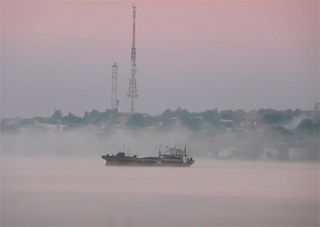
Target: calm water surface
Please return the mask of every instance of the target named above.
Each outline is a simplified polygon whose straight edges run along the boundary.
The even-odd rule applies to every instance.
[[[103,159],[15,158],[2,157],[1,164],[1,226],[319,226],[319,164],[246,162],[221,162],[197,161],[191,168],[157,167],[105,167]]]

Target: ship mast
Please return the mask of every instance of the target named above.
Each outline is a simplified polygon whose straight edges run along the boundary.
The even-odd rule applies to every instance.
[[[136,7],[133,3],[133,28],[132,39],[131,58],[131,77],[129,83],[129,91],[127,94],[127,95],[131,100],[131,114],[135,111],[134,107],[135,100],[138,96],[137,91],[136,75],[137,71],[136,64],[136,57],[135,38],[135,34],[136,22],[135,24],[136,16]]]

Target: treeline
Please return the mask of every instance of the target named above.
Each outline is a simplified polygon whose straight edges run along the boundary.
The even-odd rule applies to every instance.
[[[166,109],[161,115],[152,116],[147,114],[135,113],[131,115],[130,113],[122,113],[115,110],[108,110],[101,112],[94,110],[90,112],[86,111],[82,117],[77,116],[71,113],[67,115],[63,116],[60,110],[55,110],[51,117],[41,117],[14,119],[3,119],[1,122],[1,131],[7,131],[30,126],[42,124],[55,125],[59,124],[64,125],[68,128],[79,127],[90,124],[99,125],[122,125],[130,128],[161,127],[159,128],[182,126],[194,131],[211,128],[216,130],[230,128],[251,128],[249,127],[261,128],[276,127],[281,130],[285,131],[289,129],[295,129],[311,133],[315,133],[319,134],[319,112],[311,111],[303,111],[299,109],[293,110],[289,109],[283,111],[271,109],[264,109],[254,110],[247,112],[243,110],[228,110],[218,111],[217,109],[207,110],[203,112],[190,112],[185,109],[179,108],[175,110]]]
[[[223,110],[213,109],[200,112],[190,112],[185,109],[179,108],[175,110],[168,109],[159,115],[154,116],[140,113],[129,114],[111,110],[101,112],[94,110],[87,112],[81,117],[71,114],[63,115],[61,111],[56,109],[50,117],[43,117],[8,119],[1,119],[1,133],[24,132],[29,133],[31,129],[41,133],[48,131],[64,131],[77,129],[90,131],[107,137],[120,130],[125,134],[138,136],[134,140],[144,140],[139,135],[153,135],[151,140],[155,140],[159,136],[169,134],[173,136],[172,140],[177,142],[179,137],[182,141],[188,141],[188,145],[198,156],[207,157],[224,157],[253,160],[264,158],[276,160],[300,160],[319,161],[319,111],[287,110],[282,111],[270,109],[262,109],[249,111],[237,110]]]

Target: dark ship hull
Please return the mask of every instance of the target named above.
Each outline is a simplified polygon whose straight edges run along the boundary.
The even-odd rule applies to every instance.
[[[169,166],[176,167],[188,167],[192,165],[195,161],[190,157],[186,156],[186,148],[184,150],[173,148],[168,148],[170,150],[162,154],[159,150],[159,157],[142,157],[140,158],[135,155],[131,156],[127,155],[123,152],[119,152],[115,155],[109,155],[109,154],[102,156],[102,159],[106,160],[106,165],[109,166],[164,166],[171,167]]]

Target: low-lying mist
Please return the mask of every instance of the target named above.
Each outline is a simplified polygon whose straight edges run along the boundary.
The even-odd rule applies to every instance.
[[[87,125],[82,127],[61,128],[58,124],[43,129],[29,127],[1,134],[1,226],[319,226],[319,164],[279,162],[284,154],[292,147],[306,147],[311,151],[318,148],[318,134],[305,134],[302,138],[294,135],[287,136],[276,130],[263,131],[255,130],[193,130],[179,126],[161,128],[153,127],[134,129],[127,127]],[[122,148],[127,153],[143,156],[157,156],[159,149],[166,150],[166,146],[173,147],[187,145],[187,153],[197,161],[189,168],[161,167],[106,167],[100,155],[117,153]],[[278,162],[227,161],[203,161],[227,157],[232,160],[273,160]]]
[[[167,146],[171,147],[178,146],[184,147],[186,145],[188,154],[196,158],[207,159],[219,158],[219,151],[221,159],[221,151],[232,150],[232,154],[225,154],[226,158],[250,160],[268,159],[273,160],[288,160],[288,150],[294,148],[307,148],[309,156],[306,160],[316,161],[318,156],[317,151],[319,147],[319,137],[317,134],[313,135],[308,135],[297,138],[290,135],[284,135],[280,132],[276,130],[270,131],[260,131],[256,130],[242,131],[219,131],[209,130],[193,131],[183,127],[173,127],[162,129],[154,128],[132,129],[125,127],[114,127],[105,131],[95,126],[90,125],[79,128],[63,129],[57,128],[50,130],[27,128],[18,131],[1,133],[1,155],[38,156],[79,157],[99,157],[104,154],[112,154],[118,152],[120,149],[127,153],[139,155],[140,157],[158,155],[158,150],[166,150]]]
[[[143,155],[157,155],[161,145],[164,150],[166,146],[187,145],[191,145],[190,140],[192,140],[192,133],[184,129],[180,129],[169,131],[158,131],[143,129],[145,130],[114,129],[112,132],[106,131],[101,131],[87,127],[79,129],[63,130],[54,130],[48,131],[33,129],[26,129],[22,131],[9,133],[3,133],[1,136],[1,153],[4,155],[59,156],[89,156],[93,157],[108,153],[117,153],[119,149],[123,150],[127,153]],[[192,147],[196,147],[193,143]],[[196,152],[191,152],[195,154]]]

